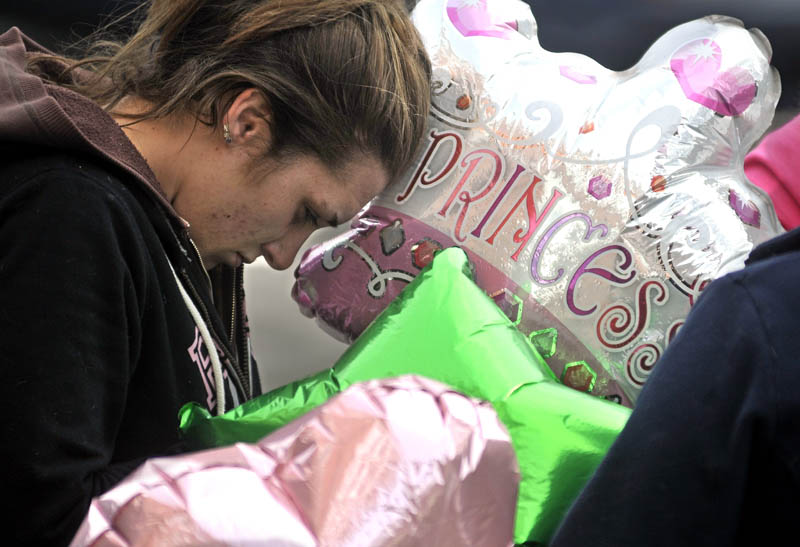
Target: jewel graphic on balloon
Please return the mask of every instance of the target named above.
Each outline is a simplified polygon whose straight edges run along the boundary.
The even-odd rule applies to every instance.
[[[612,189],[612,184],[606,177],[600,176],[596,176],[590,179],[587,192],[597,200],[601,200],[611,195]]]
[[[524,303],[519,297],[504,288],[496,293],[489,295],[493,300],[515,326],[519,324],[522,318],[522,315]]]
[[[746,224],[753,226],[757,228],[760,227],[760,220],[761,216],[757,206],[751,201],[745,203],[735,191],[731,189],[729,192],[729,203],[742,221]]]
[[[592,75],[584,74],[573,68],[565,65],[559,66],[559,71],[561,75],[577,83],[582,84],[597,84],[597,78]]]
[[[543,359],[548,359],[554,355],[556,351],[558,334],[557,330],[553,328],[548,328],[533,332],[529,335],[529,339]]]
[[[651,180],[650,186],[653,192],[663,192],[666,187],[666,178],[660,175],[655,175]]]
[[[429,238],[426,238],[416,243],[411,249],[412,259],[413,266],[421,270],[429,264],[432,260],[436,251],[440,250],[443,248],[441,244]]]
[[[673,56],[670,62],[670,66],[688,99],[705,106],[722,115],[731,116],[740,114],[748,108],[755,97],[757,87],[751,74],[740,67],[733,67],[725,71],[721,71],[722,51],[719,45],[709,38],[690,42],[679,49]]]
[[[498,21],[493,17],[493,13],[487,7],[488,0],[448,0],[447,5],[447,14],[454,27],[465,37],[482,36],[508,39],[518,31],[518,25],[516,21]]]
[[[566,366],[562,375],[562,383],[579,391],[591,392],[595,385],[597,374],[583,361],[571,363]]]
[[[401,220],[396,220],[390,225],[385,227],[380,231],[381,245],[383,254],[388,256],[395,252],[402,247],[405,242],[405,235]]]

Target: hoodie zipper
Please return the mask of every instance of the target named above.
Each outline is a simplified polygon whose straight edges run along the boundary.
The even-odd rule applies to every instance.
[[[234,271],[233,282],[233,298],[231,310],[231,320],[230,343],[237,353],[237,361],[243,374],[242,378],[246,387],[252,394],[252,390],[250,370],[251,366],[249,352],[247,349],[247,338],[244,327],[244,322],[243,301],[240,296],[242,292],[243,280],[243,268],[239,267]]]
[[[250,399],[252,395],[249,388],[249,380],[240,366],[238,360],[224,344],[218,344],[232,369],[234,380],[237,386],[245,396],[245,399]],[[183,266],[180,270],[183,277],[191,291],[192,295],[203,314],[204,319],[208,325],[213,325],[210,315],[202,299],[195,288],[185,268]],[[209,284],[209,290],[212,285],[210,277],[204,266],[199,251],[191,238],[185,235],[194,250],[195,254]],[[237,295],[234,293],[234,308]]]
[[[209,289],[213,288],[212,287],[212,282],[207,270],[203,262],[202,258],[196,245],[190,237],[186,237],[193,248],[201,266],[203,272],[207,281]],[[213,292],[212,295],[212,302],[213,300]]]
[[[237,267],[233,280],[232,295],[231,312],[230,331],[229,342],[232,348],[239,348],[236,344],[236,321],[239,310],[239,304],[240,271]],[[205,275],[209,288],[213,288],[211,280],[198,249],[191,237],[187,237],[194,250]],[[241,364],[242,357],[240,350],[237,356]],[[249,364],[242,363],[243,366],[249,366]],[[250,383],[246,381],[244,383]]]
[[[239,362],[246,373],[244,377],[246,385],[252,396],[253,390],[251,369],[252,365],[250,353],[248,336],[245,330],[245,323],[244,300],[240,297],[243,293],[244,275],[244,267],[236,268],[234,280],[234,322],[240,327],[235,331],[232,330],[232,340],[234,336],[234,331],[238,336],[235,346],[238,352]]]
[[[238,308],[238,282],[238,269],[234,272],[233,281],[233,285],[232,289],[233,293],[231,307],[231,312],[230,333],[229,342],[233,348],[237,349],[235,343],[236,323]]]

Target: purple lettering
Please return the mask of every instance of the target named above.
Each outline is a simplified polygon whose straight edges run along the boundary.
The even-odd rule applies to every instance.
[[[593,225],[591,218],[583,212],[574,212],[563,216],[552,224],[540,239],[534,252],[532,257],[530,270],[532,279],[541,285],[549,285],[557,282],[564,274],[564,270],[560,267],[555,277],[550,279],[546,279],[539,275],[539,266],[543,254],[547,245],[558,230],[568,223],[575,220],[581,220],[585,222],[587,226],[587,230],[584,237],[584,241],[588,241],[592,234],[599,229],[602,233],[600,238],[605,237],[608,233],[608,227],[603,224]]]
[[[629,276],[625,278],[619,276],[608,270],[601,268],[588,268],[588,265],[596,258],[608,252],[613,251],[619,252],[622,256],[622,261],[619,265],[619,270],[623,272],[630,268],[632,261],[632,256],[629,250],[623,246],[618,244],[605,247],[591,254],[578,268],[570,281],[566,294],[567,306],[574,314],[582,316],[589,315],[595,311],[597,306],[587,309],[578,308],[574,301],[574,294],[577,283],[584,274],[593,274],[601,277],[611,282],[623,285],[632,281],[636,274],[636,270],[631,270]]]

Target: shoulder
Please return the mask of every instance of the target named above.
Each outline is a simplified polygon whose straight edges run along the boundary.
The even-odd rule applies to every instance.
[[[48,224],[55,222],[65,222],[69,225],[83,221],[99,225],[104,221],[116,223],[135,223],[142,214],[143,198],[135,194],[116,171],[89,157],[60,152],[23,155],[17,158],[6,158],[0,170],[0,210],[3,216],[30,217]]]
[[[783,332],[788,325],[800,330],[800,315],[796,314],[800,306],[800,285],[797,281],[800,277],[800,231],[796,234],[790,233],[776,240],[773,246],[775,252],[768,254],[764,253],[758,259],[751,262],[743,269],[713,282],[709,288],[713,288],[718,300],[727,296],[729,292],[741,294],[752,308],[767,331]]]
[[[3,258],[20,266],[27,263],[33,268],[45,261],[60,260],[77,268],[75,261],[80,260],[84,267],[105,272],[117,267],[141,271],[150,260],[154,249],[161,249],[153,221],[154,210],[148,210],[147,197],[139,196],[112,170],[95,161],[76,155],[59,153],[34,155],[3,163],[0,167],[0,246]]]
[[[800,305],[800,285],[796,282],[800,275],[800,229],[783,234],[758,247],[753,251],[744,268],[722,277],[712,282],[699,300],[698,305],[712,301],[717,305],[729,307],[748,306],[758,310],[762,310],[767,318],[775,312],[788,308],[795,309]],[[795,320],[800,322],[800,316]]]
[[[691,311],[682,330],[683,334],[691,340],[691,350],[708,347],[716,355],[727,355],[731,361],[758,361],[760,371],[772,374],[775,370],[784,368],[785,363],[793,362],[796,355],[800,353],[800,337],[795,334],[800,331],[800,285],[797,281],[800,277],[800,251],[790,251],[767,257],[749,264],[744,268],[713,281],[703,293]],[[800,382],[800,368],[791,374]]]
[[[800,383],[800,369],[797,365],[797,357],[800,353],[800,281],[800,230],[796,229],[777,238],[761,251],[759,258],[733,276],[735,282],[750,299],[757,326],[763,334],[762,338],[763,364],[762,370],[768,387],[768,411],[774,418],[775,427],[770,447],[775,451],[776,459],[770,462],[768,473],[780,478],[780,486],[769,483],[777,499],[791,491],[792,503],[798,503],[797,489],[800,485],[800,459],[797,455],[800,448],[800,406],[798,402],[797,387]]]
[[[6,199],[10,196],[36,188],[71,195],[79,192],[73,189],[76,184],[81,192],[102,190],[118,195],[126,193],[126,186],[116,171],[101,162],[86,155],[57,151],[30,152],[23,150],[12,150],[0,151],[0,199]]]
[[[674,340],[670,342],[644,388],[642,395],[658,386],[661,391],[667,386],[670,390],[670,396],[681,397],[685,394],[700,400],[714,400],[723,408],[723,401],[734,391],[740,394],[753,391],[773,400],[775,376],[787,357],[800,351],[800,337],[790,333],[800,331],[800,317],[796,313],[799,289],[785,285],[788,273],[778,266],[798,267],[798,258],[786,254],[748,265],[743,269],[724,276],[710,283],[691,310]]]
[[[800,444],[800,407],[797,396],[797,387],[800,383],[800,369],[795,362],[800,352],[800,283],[800,232],[794,235],[790,233],[773,243],[773,248],[781,244],[775,253],[764,254],[741,270],[714,281],[708,288],[708,294],[700,298],[697,308],[704,306],[712,312],[704,314],[707,323],[714,329],[725,333],[725,338],[718,351],[727,353],[729,363],[738,363],[754,372],[748,383],[755,386],[763,405],[763,411],[774,418],[778,434],[774,436],[776,444],[791,447],[778,449],[785,454],[795,453]],[[800,481],[800,458],[786,456],[785,461],[790,462],[798,481]],[[739,382],[745,384],[749,381],[740,378]]]

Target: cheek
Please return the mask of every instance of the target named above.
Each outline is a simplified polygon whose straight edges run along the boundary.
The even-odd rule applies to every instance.
[[[246,204],[219,203],[214,207],[208,208],[202,218],[197,218],[193,224],[195,233],[200,236],[199,232],[203,233],[207,242],[215,247],[223,248],[252,236],[258,225],[257,217]]]
[[[262,244],[285,236],[295,227],[294,218],[294,212],[276,205],[280,204],[254,200],[249,202],[241,203],[230,209],[219,212],[220,220],[229,236],[235,239],[252,243]]]
[[[287,188],[282,191],[269,191],[271,185],[249,185],[242,187],[232,187],[208,197],[211,201],[206,208],[204,231],[222,247],[235,247],[245,245],[261,244],[284,237],[294,228],[297,211],[297,205],[293,203]]]
[[[227,231],[232,232],[232,235],[246,238],[255,234],[264,229],[263,220],[264,216],[260,209],[253,204],[251,205],[243,204],[229,211],[224,212],[222,221],[226,227]]]

